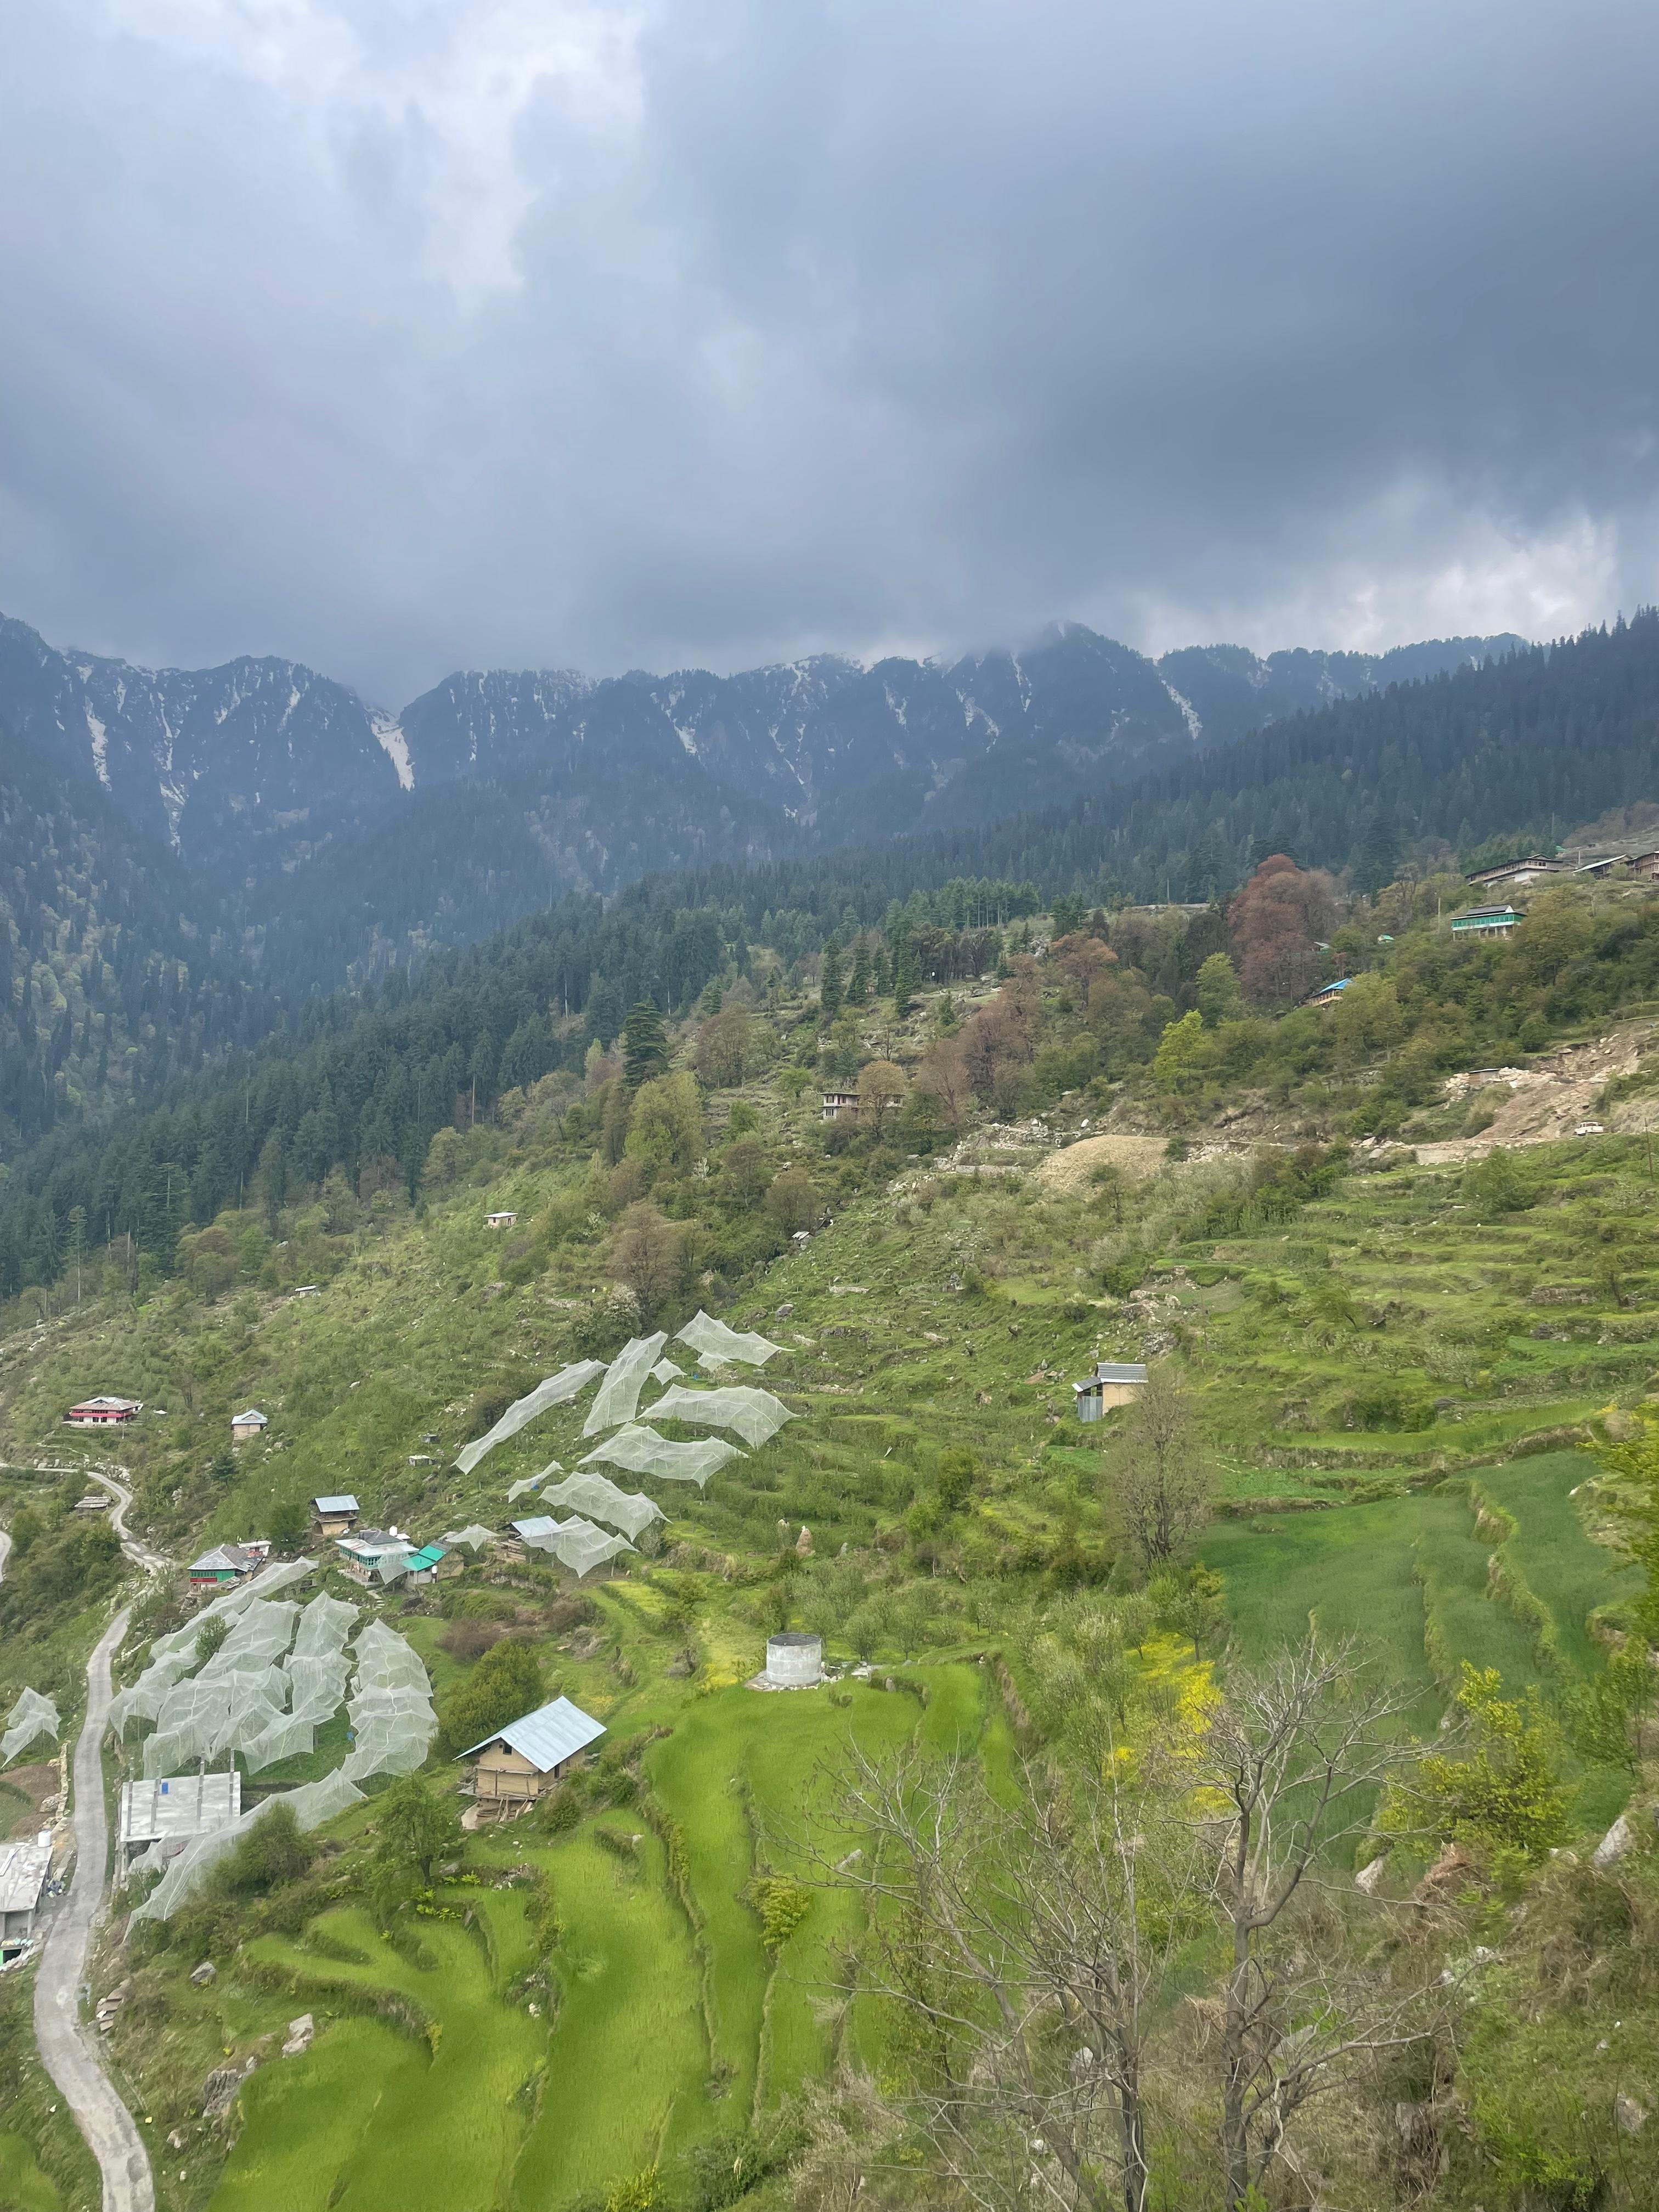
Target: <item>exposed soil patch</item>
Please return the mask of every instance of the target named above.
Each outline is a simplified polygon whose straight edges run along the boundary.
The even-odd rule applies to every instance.
[[[1164,1165],[1166,1156],[1166,1140],[1157,1137],[1127,1134],[1108,1134],[1083,1139],[1048,1156],[1036,1170],[1038,1182],[1051,1191],[1072,1194],[1085,1188],[1096,1168],[1109,1165],[1133,1182],[1149,1179]]]

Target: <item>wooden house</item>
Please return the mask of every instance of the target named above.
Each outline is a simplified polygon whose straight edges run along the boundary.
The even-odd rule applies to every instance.
[[[856,1091],[825,1091],[822,1095],[822,1119],[826,1122],[832,1122],[845,1115],[850,1118],[857,1115],[859,1102]]]
[[[1076,1413],[1081,1423],[1098,1422],[1106,1408],[1134,1401],[1147,1380],[1147,1367],[1139,1363],[1115,1363],[1098,1362],[1092,1376],[1073,1385]]]
[[[360,1516],[360,1507],[354,1494],[343,1493],[315,1497],[311,1500],[314,1528],[321,1536],[331,1539],[349,1534],[356,1528]]]
[[[458,1756],[471,1764],[471,1789],[478,1803],[520,1804],[534,1799],[557,1780],[570,1762],[606,1732],[605,1727],[562,1696],[505,1727]]]
[[[262,1563],[258,1553],[238,1544],[224,1544],[208,1551],[190,1565],[187,1577],[191,1588],[232,1587],[249,1578]]]
[[[1468,875],[1465,879],[1469,884],[1485,888],[1494,888],[1509,883],[1524,888],[1540,878],[1558,872],[1563,865],[1534,854]]]
[[[269,1425],[266,1415],[256,1409],[249,1408],[232,1418],[233,1443],[257,1440]]]
[[[1310,995],[1304,1003],[1313,1006],[1328,1006],[1335,1003],[1349,987],[1350,978],[1339,978],[1321,986]]]
[[[1453,916],[1451,925],[1453,936],[1505,935],[1513,930],[1523,917],[1511,906],[1506,904],[1473,908]]]
[[[336,1540],[335,1547],[340,1557],[337,1563],[347,1576],[365,1586],[398,1582],[405,1573],[409,1559],[418,1548],[410,1538],[394,1530],[365,1529],[353,1535]]]
[[[440,1543],[431,1542],[410,1553],[405,1562],[404,1579],[406,1586],[422,1586],[433,1583],[436,1578],[439,1568],[447,1555],[446,1547]]]
[[[70,1407],[64,1417],[69,1425],[87,1427],[96,1427],[125,1424],[134,1420],[142,1408],[142,1403],[118,1396],[104,1395],[92,1397]]]

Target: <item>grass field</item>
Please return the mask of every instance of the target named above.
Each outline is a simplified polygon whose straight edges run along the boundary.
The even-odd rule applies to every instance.
[[[63,2200],[55,2185],[36,2163],[31,2146],[21,2135],[0,2132],[0,2205],[8,2212],[60,2212]]]

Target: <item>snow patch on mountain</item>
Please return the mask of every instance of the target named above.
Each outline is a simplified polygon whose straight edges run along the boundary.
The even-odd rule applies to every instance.
[[[396,719],[380,710],[372,710],[370,719],[374,737],[392,763],[400,787],[405,791],[414,789],[415,777],[408,746],[403,729]]]
[[[107,762],[107,731],[106,724],[95,713],[90,701],[84,702],[86,720],[91,741],[93,760],[95,771],[100,782],[106,790],[112,787]]]

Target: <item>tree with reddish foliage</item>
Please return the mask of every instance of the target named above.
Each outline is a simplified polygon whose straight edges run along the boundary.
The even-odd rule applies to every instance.
[[[1058,970],[1067,977],[1077,994],[1081,1011],[1086,1015],[1092,998],[1119,963],[1117,955],[1095,937],[1075,933],[1059,939],[1052,947],[1051,960]]]
[[[1260,1006],[1282,1006],[1304,997],[1321,979],[1316,945],[1328,939],[1334,924],[1336,908],[1332,879],[1322,871],[1304,871],[1283,854],[1267,858],[1233,899],[1227,919],[1234,959],[1246,998]]]

